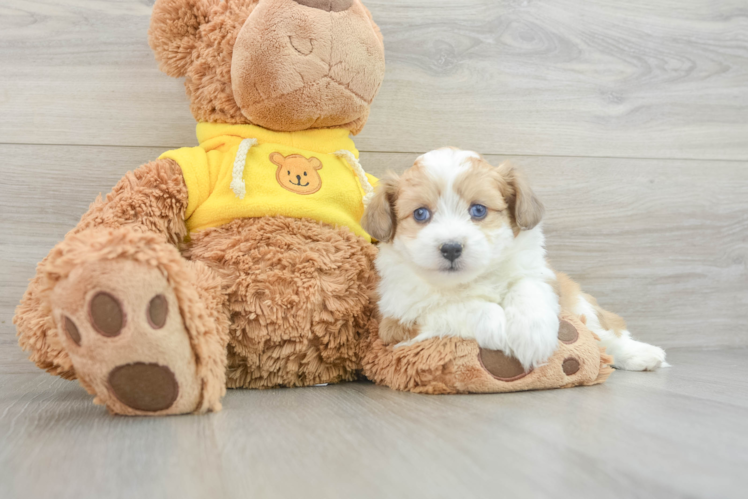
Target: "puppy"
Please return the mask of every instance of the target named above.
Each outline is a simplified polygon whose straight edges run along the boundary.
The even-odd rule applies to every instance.
[[[424,154],[400,177],[392,174],[381,180],[363,218],[364,228],[380,242],[376,266],[381,278],[379,306],[382,317],[379,334],[384,342],[408,344],[435,337],[454,336],[475,340],[484,348],[499,350],[518,359],[526,370],[543,364],[557,348],[560,313],[562,309],[584,317],[588,326],[598,337],[619,368],[630,370],[653,370],[665,364],[665,353],[661,348],[633,340],[622,318],[601,308],[593,297],[587,295],[566,275],[554,272],[547,263],[541,222],[544,212],[543,206],[521,175],[507,163],[494,168],[475,152],[444,148]]]

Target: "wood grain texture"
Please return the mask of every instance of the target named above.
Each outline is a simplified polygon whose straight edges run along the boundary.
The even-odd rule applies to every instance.
[[[314,388],[259,391],[233,390],[224,398],[224,411],[218,414],[155,419],[110,416],[77,385],[42,374],[0,374],[0,497],[13,497],[586,497],[744,497],[748,489],[748,435],[743,431],[748,414],[746,350],[700,351],[674,349],[670,354],[675,367],[654,373],[615,372],[603,386],[512,394],[460,396],[421,396],[360,383]]]
[[[547,208],[546,229],[549,257],[555,269],[569,273],[605,306],[625,316],[635,337],[667,347],[682,346],[707,347],[748,345],[748,270],[748,163],[741,162],[520,157],[512,159],[528,175]],[[34,272],[35,264],[71,229],[98,194],[107,192],[126,171],[158,156],[163,150],[156,148],[0,145],[0,156],[5,160],[0,188],[0,280],[0,344],[16,350],[11,314]],[[402,171],[413,162],[415,154],[364,153],[361,160],[368,172],[381,176],[388,169]],[[11,365],[27,363],[15,354],[6,354]],[[489,160],[497,165],[504,157],[489,156]]]
[[[366,1],[385,36],[388,68],[384,85],[358,143],[362,151],[422,152],[448,144],[494,154],[733,159],[748,160],[748,5],[742,0],[583,1],[575,0],[370,0]],[[181,146],[193,140],[193,125],[182,83],[159,73],[145,39],[152,1],[58,0],[5,0],[0,8],[0,140],[4,143]]]

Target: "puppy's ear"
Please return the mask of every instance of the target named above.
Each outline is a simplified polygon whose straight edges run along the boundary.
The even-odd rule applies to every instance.
[[[365,211],[362,220],[363,228],[374,238],[382,242],[390,242],[394,237],[396,229],[397,219],[395,209],[395,204],[397,196],[399,181],[399,177],[393,173],[389,172],[384,178],[380,179],[376,187],[374,196]]]
[[[177,77],[185,76],[189,67],[192,63],[193,51],[197,48],[201,36],[200,29],[202,25],[210,21],[213,8],[220,3],[220,0],[156,0],[152,13],[149,32],[149,44],[154,52],[161,70],[170,76]]]
[[[543,217],[545,209],[542,203],[537,197],[522,174],[510,164],[504,163],[498,167],[500,171],[509,184],[510,189],[507,198],[508,203],[514,217],[517,226],[522,230],[528,230],[533,228],[539,224]]]

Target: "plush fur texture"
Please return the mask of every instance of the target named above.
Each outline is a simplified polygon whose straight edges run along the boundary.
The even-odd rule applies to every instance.
[[[274,130],[289,131],[341,126],[358,133],[368,117],[369,108],[384,77],[384,55],[382,41],[365,7],[357,0],[343,12],[333,12],[305,6],[291,0],[262,0],[248,18],[237,38],[231,73],[234,96],[244,115],[253,123]]]
[[[613,371],[610,365],[613,359],[596,345],[596,338],[575,315],[564,314],[560,318],[574,325],[580,336],[572,345],[558,341],[556,350],[547,363],[514,380],[501,380],[488,371],[481,360],[481,351],[476,341],[455,337],[433,338],[401,347],[383,341],[378,335],[376,322],[372,322],[371,332],[362,348],[364,374],[374,382],[399,390],[428,394],[493,393],[573,387],[581,385],[593,385],[603,383]],[[571,359],[579,363],[579,370],[568,376],[564,371],[564,362]]]
[[[169,160],[158,160],[129,173],[104,200],[98,199],[83,217],[79,226],[42,262],[15,315],[21,345],[41,368],[66,378],[79,378],[81,384],[114,412],[122,414],[143,414],[119,403],[99,386],[108,368],[135,360],[156,361],[179,373],[178,367],[194,358],[203,395],[198,408],[176,405],[168,411],[147,414],[167,414],[220,409],[220,401],[226,386],[260,388],[310,385],[354,379],[360,366],[359,343],[373,310],[370,298],[376,279],[373,263],[376,248],[349,232],[308,220],[272,218],[238,220],[221,227],[193,234],[182,255],[170,241],[184,232],[181,216],[187,201],[180,170]],[[86,319],[85,303],[102,285],[129,309],[157,293],[147,286],[149,273],[147,267],[166,279],[176,297],[186,329],[181,333],[190,338],[191,353],[187,358],[165,355],[152,360],[154,332],[131,346],[118,344],[115,358],[104,359],[111,350],[106,342],[73,364],[69,352],[78,350],[63,332],[61,310],[84,331]],[[87,296],[72,304],[64,298],[78,295]]]
[[[14,319],[18,327],[21,347],[32,351],[31,359],[41,367],[67,378],[78,376],[82,385],[91,393],[97,396],[95,402],[105,404],[113,412],[127,414],[142,413],[121,405],[101,387],[102,380],[94,380],[103,364],[112,367],[137,360],[145,362],[157,361],[173,368],[188,363],[193,369],[195,380],[180,381],[183,385],[196,384],[202,395],[188,407],[176,406],[163,414],[220,410],[220,400],[225,392],[225,351],[228,321],[223,310],[220,282],[204,265],[185,261],[174,246],[164,241],[163,236],[123,226],[118,229],[96,228],[69,234],[39,266],[37,276],[27,291]],[[136,338],[134,347],[131,341],[136,332],[125,332],[114,339],[101,340],[97,346],[84,330],[89,318],[85,297],[101,290],[113,293],[127,312],[130,304],[143,302],[142,292],[161,279],[178,305],[177,323],[183,322],[184,330],[179,329],[168,338],[158,339],[158,334],[151,334],[151,343]],[[62,328],[64,315],[73,319],[83,335],[81,349],[74,348]],[[172,359],[170,350],[179,350],[174,343],[181,333],[188,342],[186,354]],[[147,359],[152,351],[166,342],[158,359]],[[134,272],[141,279],[130,284]]]
[[[103,200],[101,195],[94,201],[77,226],[68,233],[65,240],[52,251],[37,267],[37,271],[16,311],[14,322],[17,326],[20,346],[30,352],[30,359],[43,369],[53,374],[69,379],[75,379],[75,371],[68,355],[57,340],[55,321],[51,314],[49,295],[61,277],[60,273],[48,271],[57,267],[56,259],[63,255],[67,247],[65,241],[72,239],[77,234],[93,228],[116,228],[127,227],[136,232],[152,232],[162,235],[161,240],[175,243],[182,240],[186,233],[183,216],[187,201],[187,191],[178,165],[170,160],[157,160],[126,174]]]
[[[371,295],[375,286],[374,247],[344,228],[334,228],[316,221],[275,218],[237,220],[222,227],[188,235],[184,218],[189,196],[180,167],[172,160],[157,160],[128,173],[103,200],[99,196],[78,224],[40,264],[15,314],[20,343],[39,367],[66,378],[75,378],[114,413],[160,415],[218,410],[226,387],[267,387],[308,385],[353,379],[360,366],[360,338],[372,316]],[[184,77],[194,116],[201,121],[235,124],[251,123],[282,132],[339,126],[358,134],[385,74],[382,36],[360,0],[311,1],[279,0],[156,0],[148,39],[162,70],[174,77]],[[161,304],[163,315],[156,325],[151,309],[153,303]],[[117,323],[111,333],[101,326],[101,321]]]
[[[361,0],[354,0],[348,9],[336,12],[310,7],[292,0],[160,0],[155,3],[149,35],[149,41],[162,70],[171,76],[184,76],[193,114],[198,121],[239,124],[249,123],[280,131],[292,131],[330,127],[344,127],[356,134],[363,128],[372,102],[384,78],[384,52],[381,34]]]
[[[561,307],[570,313],[587,316],[588,324],[611,354],[621,356],[616,366],[637,370],[657,369],[664,361],[664,352],[659,348],[631,340],[621,318],[600,308],[592,297],[582,294],[578,286],[565,276],[559,280],[546,262],[542,226],[543,207],[523,177],[511,165],[491,166],[476,153],[446,147],[419,157],[413,166],[400,177],[392,176],[381,184],[364,217],[365,228],[382,241],[376,263],[381,276],[379,308],[383,317],[381,338],[406,347],[432,338],[457,337],[475,340],[480,347],[500,351],[517,359],[527,371],[544,365],[557,349]]]
[[[184,254],[188,259],[205,263],[221,277],[230,317],[228,360],[228,387],[262,388],[304,386],[353,379],[360,364],[358,351],[360,339],[372,314],[371,294],[376,282],[373,260],[376,254],[374,247],[352,233],[305,219],[268,217],[257,219],[240,219],[221,227],[195,233]]]

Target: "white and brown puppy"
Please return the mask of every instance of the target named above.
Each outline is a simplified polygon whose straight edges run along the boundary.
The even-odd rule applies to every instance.
[[[665,353],[661,348],[633,340],[621,318],[599,307],[593,297],[582,293],[578,285],[562,274],[556,274],[547,264],[542,227],[543,206],[518,172],[506,163],[494,168],[475,152],[444,148],[424,154],[400,177],[391,175],[381,180],[363,218],[364,228],[380,242],[376,266],[381,277],[379,306],[382,317],[380,336],[384,342],[411,343],[435,337],[456,336],[475,340],[484,348],[500,350],[517,358],[527,370],[542,365],[556,349],[560,309],[585,316],[588,327],[597,334],[618,367],[630,370],[654,370],[665,363]]]

